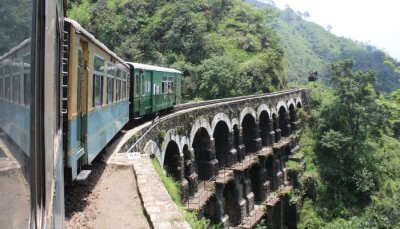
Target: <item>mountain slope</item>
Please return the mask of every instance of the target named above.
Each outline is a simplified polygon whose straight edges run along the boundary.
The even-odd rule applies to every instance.
[[[289,80],[300,81],[306,81],[309,71],[318,71],[319,75],[325,80],[329,75],[331,63],[345,59],[353,59],[355,62],[355,70],[371,70],[377,72],[377,83],[376,87],[380,91],[388,92],[400,88],[399,75],[394,72],[391,68],[384,63],[385,53],[370,45],[364,44],[348,39],[336,36],[321,26],[303,19],[304,15],[289,8],[284,10],[280,10],[272,6],[256,0],[247,0],[245,1],[260,8],[274,8],[279,14],[279,15],[273,27],[279,35],[283,44],[285,53],[288,63],[288,76]]]
[[[110,48],[127,60],[173,67],[183,70],[185,78],[184,94],[188,100],[197,97],[205,99],[217,98],[278,90],[284,88],[286,83],[286,76],[283,52],[278,36],[269,24],[273,12],[260,11],[238,0],[201,0],[197,1],[185,0],[170,1],[164,0],[73,0],[69,2],[68,16],[79,22]]]

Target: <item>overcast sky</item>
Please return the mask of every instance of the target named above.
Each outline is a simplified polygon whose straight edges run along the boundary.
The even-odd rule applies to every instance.
[[[275,0],[278,6],[282,8],[287,4],[296,11],[308,11],[310,14],[310,20],[319,24],[326,28],[329,24],[333,27],[332,32],[337,35],[347,37],[356,40],[369,43],[385,51],[400,61],[400,0],[383,0],[379,1],[369,0]]]

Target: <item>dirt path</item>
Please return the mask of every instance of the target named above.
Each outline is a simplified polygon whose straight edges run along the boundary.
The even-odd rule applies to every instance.
[[[146,229],[150,227],[146,218],[144,215],[142,206],[137,191],[136,183],[132,167],[128,167],[114,166],[110,165],[106,166],[103,162],[97,162],[92,166],[95,168],[88,180],[83,183],[77,184],[71,187],[66,187],[66,228],[93,228],[100,229],[125,228]]]

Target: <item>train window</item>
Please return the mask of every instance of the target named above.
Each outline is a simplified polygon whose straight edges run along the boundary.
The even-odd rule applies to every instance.
[[[107,104],[111,104],[113,102],[114,96],[114,80],[112,78],[108,77],[107,80]]]
[[[4,93],[3,86],[3,80],[4,79],[0,78],[0,97],[1,99],[4,95],[2,94]]]
[[[171,94],[173,93],[172,88],[172,82],[169,81],[168,84],[168,93]]]
[[[135,97],[137,97],[139,94],[139,84],[140,86],[139,80],[139,76],[137,73],[135,76],[135,84],[136,88],[134,92],[135,93]]]
[[[6,98],[9,102],[11,99],[11,79],[10,77],[6,77],[5,80],[5,100]]]
[[[103,76],[94,74],[93,87],[93,105],[96,106],[100,106],[102,105],[103,91]]]
[[[145,82],[144,75],[142,72],[141,79],[141,84],[142,88],[141,86],[142,92],[143,97],[145,94]]]
[[[18,105],[20,101],[20,77],[21,76],[17,75],[13,77],[13,81],[12,84],[13,88],[12,93],[12,98],[13,102],[17,103]]]
[[[107,64],[107,76],[111,77],[115,77],[115,65],[110,62]]]
[[[105,63],[103,58],[95,55],[94,60],[94,66],[93,85],[93,107],[102,105],[103,92],[103,88],[104,66]]]
[[[102,72],[104,75],[104,59],[102,57],[96,56],[94,58],[94,71],[97,72]]]
[[[121,70],[119,69],[117,69],[117,74],[116,75],[119,79],[121,76]]]
[[[116,95],[117,93],[116,97],[116,100],[119,101],[121,100],[121,80],[116,80],[117,82],[117,86],[116,84],[117,88]]]
[[[124,80],[122,83],[122,98],[125,99],[126,99],[127,95],[126,97],[127,93],[126,83]]]
[[[30,66],[31,56],[29,52],[28,54],[24,55],[23,59],[24,77],[24,99],[24,103],[27,107],[30,103],[31,95],[30,97],[31,91],[31,75]]]

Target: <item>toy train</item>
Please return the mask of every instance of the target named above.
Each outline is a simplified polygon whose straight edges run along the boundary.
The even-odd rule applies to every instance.
[[[65,57],[68,61],[66,67],[68,78],[64,87],[67,92],[64,116],[64,134],[63,138],[67,161],[68,174],[72,180],[76,179],[82,167],[86,164],[90,164],[107,144],[122,128],[130,120],[150,114],[173,108],[173,106],[181,102],[181,72],[174,69],[160,67],[136,63],[126,62],[120,58],[75,21],[67,18],[63,21],[67,37],[65,47],[67,51]]]
[[[77,179],[82,167],[91,163],[111,139],[132,119],[170,109],[181,102],[182,73],[173,69],[127,62],[120,58],[75,21],[65,18],[66,1],[59,0],[9,1],[4,6],[4,12],[21,12],[18,16],[6,14],[0,25],[0,55],[0,193],[2,193],[2,217],[0,217],[0,228],[64,228],[64,193],[65,177],[71,181]]]

